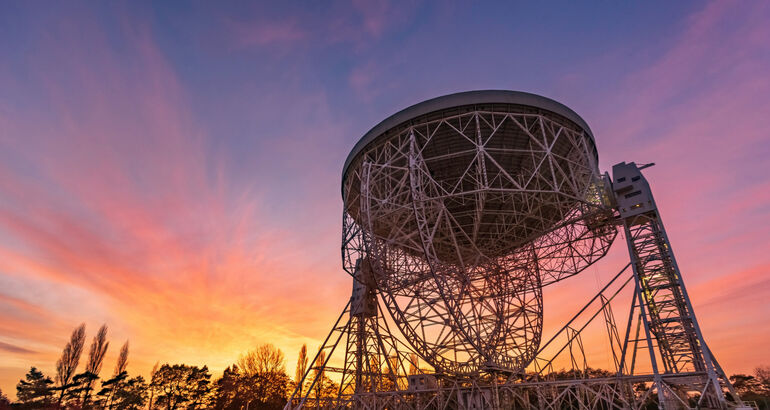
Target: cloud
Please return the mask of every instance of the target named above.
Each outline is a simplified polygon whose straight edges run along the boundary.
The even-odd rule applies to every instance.
[[[307,33],[296,19],[290,19],[281,21],[269,21],[265,20],[245,22],[230,20],[227,23],[231,32],[235,48],[246,48],[256,46],[292,45],[307,38]]]
[[[728,372],[746,371],[768,359],[762,347],[770,337],[766,319],[770,284],[766,278],[770,263],[765,244],[770,236],[770,176],[766,171],[766,158],[770,151],[767,135],[770,119],[765,113],[770,112],[770,80],[766,74],[770,68],[770,45],[764,39],[770,37],[770,27],[763,22],[770,13],[768,5],[757,3],[745,8],[720,2],[708,4],[688,18],[680,31],[664,44],[651,45],[659,56],[627,73],[619,84],[605,84],[607,91],[591,95],[590,109],[598,119],[592,123],[604,169],[619,161],[656,162],[657,166],[644,170],[653,191],[707,341]],[[589,293],[593,281],[586,271],[577,283],[548,291],[552,300],[579,290]],[[566,306],[560,305],[545,311],[559,319],[569,318]],[[588,269],[612,272],[613,256]],[[622,66],[621,62],[606,58],[600,63],[611,66]],[[619,237],[614,248],[624,248],[623,238]],[[649,50],[637,50],[645,55],[656,55]]]
[[[3,350],[10,353],[19,354],[33,354],[37,352],[31,350],[0,341],[0,350]]]
[[[391,3],[334,5],[324,19],[307,10],[281,18],[253,12],[225,22],[224,59],[189,70],[186,50],[173,49],[155,36],[174,27],[149,27],[144,19],[121,20],[112,28],[87,12],[72,22],[54,13],[25,42],[23,57],[0,61],[0,315],[2,342],[31,352],[5,353],[0,368],[5,390],[32,363],[49,371],[73,327],[85,320],[90,331],[107,321],[113,341],[131,338],[131,372],[145,372],[156,360],[193,362],[220,369],[254,344],[271,341],[286,351],[289,362],[302,342],[313,350],[329,329],[350,292],[350,279],[339,270],[339,167],[355,137],[350,131],[379,105],[397,105],[430,92],[430,81],[402,69],[391,83],[382,79],[395,69],[430,52],[430,64],[446,68],[447,88],[472,85],[476,79],[462,78],[468,65],[452,66],[440,47],[425,51],[422,44],[403,45],[397,31],[413,19],[416,9]],[[768,181],[765,170],[768,99],[767,24],[767,5],[732,7],[726,3],[711,3],[692,16],[669,43],[655,45],[659,57],[631,72],[606,95],[586,87],[600,121],[592,123],[603,160],[656,161],[647,172],[712,348],[734,369],[742,362],[736,338],[761,321],[761,306],[740,316],[730,315],[729,304],[755,306],[767,284],[759,279],[768,259],[762,246],[769,234]],[[627,259],[621,237],[611,257],[551,291],[545,302],[548,328],[575,311],[562,300],[572,300],[579,309],[577,290],[589,295]],[[251,78],[227,78],[234,84],[205,77],[227,65],[223,78],[244,67],[241,63],[267,68]],[[263,58],[267,48],[304,54],[282,62]],[[396,101],[384,99],[391,85],[403,89]],[[751,347],[769,340],[763,328],[757,335]],[[205,121],[238,124],[224,131]],[[210,93],[216,87],[233,87],[225,93]],[[346,102],[351,94],[368,104]],[[477,55],[501,51],[478,48]],[[206,89],[193,95],[190,85]],[[195,104],[213,96],[212,104]],[[612,58],[600,62],[614,68]]]
[[[32,93],[45,104],[29,110],[8,103],[0,114],[6,137],[0,140],[0,188],[5,193],[0,201],[0,269],[6,289],[0,292],[0,325],[3,335],[19,342],[8,344],[35,354],[37,365],[49,372],[70,330],[84,320],[90,330],[107,321],[112,339],[131,338],[134,371],[146,371],[155,360],[205,363],[215,370],[229,365],[242,351],[264,341],[297,348],[312,335],[328,331],[325,319],[316,323],[312,318],[338,315],[339,306],[329,306],[325,299],[343,300],[347,290],[335,289],[335,281],[318,281],[313,294],[297,292],[314,275],[328,274],[328,268],[320,268],[305,249],[309,239],[290,231],[264,212],[259,178],[252,184],[236,184],[227,157],[212,148],[217,138],[206,135],[193,117],[184,85],[146,24],[126,24],[109,33],[91,22],[78,27],[54,21],[35,49],[46,51],[31,56],[29,76],[40,88],[31,89],[7,77],[0,78],[8,97]],[[268,41],[288,41],[296,36],[273,31]]]

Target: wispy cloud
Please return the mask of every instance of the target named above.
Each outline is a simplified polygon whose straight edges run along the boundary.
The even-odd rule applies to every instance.
[[[487,30],[487,20],[463,11],[428,10],[433,17],[405,30],[417,18],[418,4],[355,2],[332,3],[327,9],[290,5],[270,13],[252,8],[202,13],[206,19],[184,15],[130,15],[80,9],[30,13],[38,28],[16,27],[19,49],[0,61],[0,291],[0,382],[7,393],[29,364],[51,370],[71,328],[85,320],[90,330],[107,321],[112,339],[132,338],[132,371],[144,371],[157,360],[205,363],[220,369],[251,345],[269,340],[286,350],[290,362],[301,343],[316,347],[349,295],[351,279],[339,270],[339,170],[357,135],[403,104],[444,92],[493,84],[525,88],[550,80],[529,59],[559,66],[575,51],[568,32],[559,39],[561,49],[520,49],[521,31]],[[767,4],[737,6],[715,1],[679,24],[666,44],[645,44],[648,58],[597,90],[581,81],[615,73],[625,53],[566,66],[570,88],[590,102],[577,112],[589,112],[605,170],[617,160],[659,163],[647,171],[704,327],[737,326],[735,335],[764,323],[758,295],[765,295],[764,271],[770,262],[762,245],[770,233],[770,187],[765,164],[770,99]],[[549,328],[575,311],[565,302],[579,291],[589,294],[627,259],[620,241],[609,258],[548,294],[546,301]],[[743,363],[736,339],[715,331],[707,336],[727,367],[741,369]],[[479,36],[470,42],[437,29],[463,27]],[[724,294],[745,310],[738,321],[729,319]],[[510,69],[531,66],[530,78],[513,78]],[[758,329],[756,346],[770,338],[766,329]],[[0,17],[0,35],[14,25]]]
[[[22,347],[17,346],[7,343],[0,341],[0,349],[9,353],[20,354],[32,354],[36,352]]]
[[[295,327],[310,306],[318,314],[337,309],[314,296],[298,294],[295,289],[308,279],[297,273],[310,270],[313,260],[297,259],[298,239],[265,215],[255,186],[233,185],[224,159],[211,152],[212,139],[203,133],[190,112],[184,87],[146,25],[125,26],[119,30],[120,54],[106,42],[107,35],[98,27],[87,27],[87,37],[76,27],[56,24],[38,47],[49,52],[34,59],[31,77],[43,85],[39,91],[49,107],[45,110],[11,112],[2,116],[4,127],[15,137],[1,140],[5,161],[0,170],[0,186],[5,194],[0,202],[0,270],[12,287],[0,290],[1,330],[22,344],[6,342],[0,348],[26,355],[34,352],[21,346],[46,345],[38,366],[50,370],[69,330],[84,320],[92,326],[108,321],[115,337],[131,337],[136,366],[142,370],[156,360],[189,361],[192,357],[217,369],[228,365],[240,352],[259,342],[272,341],[281,345],[299,346],[316,325],[305,325],[302,333]],[[69,289],[81,294],[81,308],[57,309],[57,296]],[[335,290],[323,284],[316,289],[320,295]],[[56,63],[58,73],[51,75],[46,67]],[[35,293],[43,288],[49,293],[37,299]],[[130,55],[130,66],[119,62]],[[273,40],[292,37],[274,34]]]
[[[271,46],[275,45],[290,46],[302,40],[306,39],[308,34],[301,26],[297,19],[289,19],[282,21],[274,21],[266,20],[244,21],[240,21],[228,20],[228,24],[236,48],[240,48],[256,46]]]

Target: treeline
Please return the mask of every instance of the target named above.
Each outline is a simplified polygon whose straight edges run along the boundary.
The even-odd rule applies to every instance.
[[[755,368],[753,375],[740,374],[739,373],[728,377],[738,395],[744,401],[756,404],[756,407],[761,410],[770,410],[770,366],[763,366]],[[544,380],[572,380],[586,377],[591,378],[607,378],[615,376],[616,373],[601,369],[588,368],[584,371],[578,370],[562,370],[549,373],[544,376]],[[637,394],[642,395],[650,389],[649,383],[636,383],[633,387]],[[689,397],[691,406],[696,407],[699,396]],[[652,395],[651,400],[655,401],[657,399]]]
[[[130,375],[128,369],[129,342],[123,344],[112,373],[102,374],[103,361],[109,346],[106,326],[102,326],[93,338],[85,356],[86,329],[84,323],[74,330],[56,365],[56,372],[52,378],[33,366],[16,387],[17,401],[11,402],[0,390],[0,410],[17,409],[95,409],[168,409],[218,409],[223,410],[250,409],[281,410],[308,368],[307,346],[302,345],[294,378],[287,375],[283,351],[270,344],[264,344],[240,356],[234,364],[226,369],[220,378],[212,381],[212,376],[207,366],[200,367],[183,364],[155,364],[147,380],[140,375]],[[330,397],[337,392],[338,385],[321,373],[322,383],[318,383],[310,393],[310,397]],[[82,358],[86,364],[79,373]],[[325,359],[319,356],[319,365]]]
[[[226,369],[221,377],[213,381],[209,368],[179,364],[155,364],[147,381],[141,375],[132,376],[127,372],[129,347],[128,341],[121,347],[113,372],[102,375],[102,369],[105,355],[109,346],[106,326],[101,327],[91,341],[82,372],[78,370],[85,346],[85,325],[80,325],[73,332],[56,364],[56,373],[52,379],[33,366],[16,387],[17,401],[12,403],[0,390],[0,410],[19,409],[73,409],[77,410],[102,409],[206,409],[229,410],[252,409],[277,410],[282,409],[308,369],[309,363],[307,347],[303,345],[299,353],[297,367],[293,378],[286,373],[284,352],[270,344],[264,344],[240,356],[236,363]],[[737,393],[745,400],[756,402],[760,409],[770,409],[770,366],[756,368],[753,375],[737,374],[729,377]],[[303,386],[302,393],[312,398],[334,397],[339,389],[338,385],[320,370],[325,359],[322,351],[314,367],[312,377],[320,380],[311,391],[305,391],[309,386]],[[573,371],[556,372],[548,375],[556,379],[572,379],[578,377],[609,377],[613,374],[604,370],[590,369],[589,374],[577,374]],[[641,384],[638,389],[647,388]]]
[[[752,401],[756,403],[758,408],[763,410],[770,409],[770,366],[756,367],[753,375],[740,374],[736,374],[729,377],[736,391],[741,398],[746,401]]]

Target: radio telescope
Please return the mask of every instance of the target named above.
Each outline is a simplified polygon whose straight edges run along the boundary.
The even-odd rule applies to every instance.
[[[345,269],[354,275],[358,259],[370,264],[372,277],[396,323],[424,359],[442,372],[467,373],[485,369],[518,371],[531,360],[538,347],[542,329],[542,286],[577,273],[605,254],[615,235],[615,228],[602,225],[589,226],[589,221],[608,217],[602,205],[597,181],[601,182],[593,137],[584,122],[568,108],[537,95],[499,91],[485,91],[456,94],[427,101],[392,116],[367,133],[351,152],[343,170],[344,219],[343,258]]]
[[[606,387],[624,398],[634,370],[639,336],[633,342],[633,358],[628,366],[631,319],[644,326],[648,347],[655,373],[649,377],[661,406],[672,392],[700,391],[704,403],[725,407],[724,389],[732,388],[703,341],[648,184],[634,163],[613,166],[613,179],[599,171],[595,139],[586,122],[566,106],[539,95],[510,91],[490,90],[457,93],[425,101],[392,115],[365,134],[350,153],[344,165],[342,181],[343,215],[342,256],[344,269],[353,277],[353,295],[321,349],[329,351],[323,363],[316,363],[311,387],[326,383],[322,372],[338,372],[337,394],[326,398],[308,388],[302,398],[293,396],[286,408],[305,406],[387,408],[495,408],[505,399],[534,408],[528,395],[542,387],[536,380],[552,362],[540,367],[542,351],[564,330],[571,355],[580,332],[571,321],[543,346],[543,287],[577,274],[607,254],[620,226],[624,230],[636,286],[624,344],[621,340],[608,306],[613,297],[601,293],[589,303],[600,300],[609,333],[615,337],[617,378]],[[585,407],[612,408],[616,399],[588,397]],[[345,351],[340,367],[329,366],[329,358],[339,345]],[[575,388],[575,382],[567,387],[552,384],[550,392]],[[577,386],[596,383],[585,374]],[[618,406],[628,405],[636,399],[630,398]],[[670,379],[686,374],[690,379]]]

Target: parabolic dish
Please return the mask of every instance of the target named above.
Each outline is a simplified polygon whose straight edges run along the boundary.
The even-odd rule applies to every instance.
[[[397,325],[416,351],[440,372],[460,374],[481,371],[519,371],[530,362],[539,345],[542,328],[542,286],[575,274],[606,254],[616,231],[603,222],[608,216],[594,139],[587,124],[574,111],[548,98],[522,92],[491,90],[453,94],[422,102],[393,115],[370,130],[350,152],[343,171],[343,264],[351,274],[358,259],[370,264],[378,291]]]

